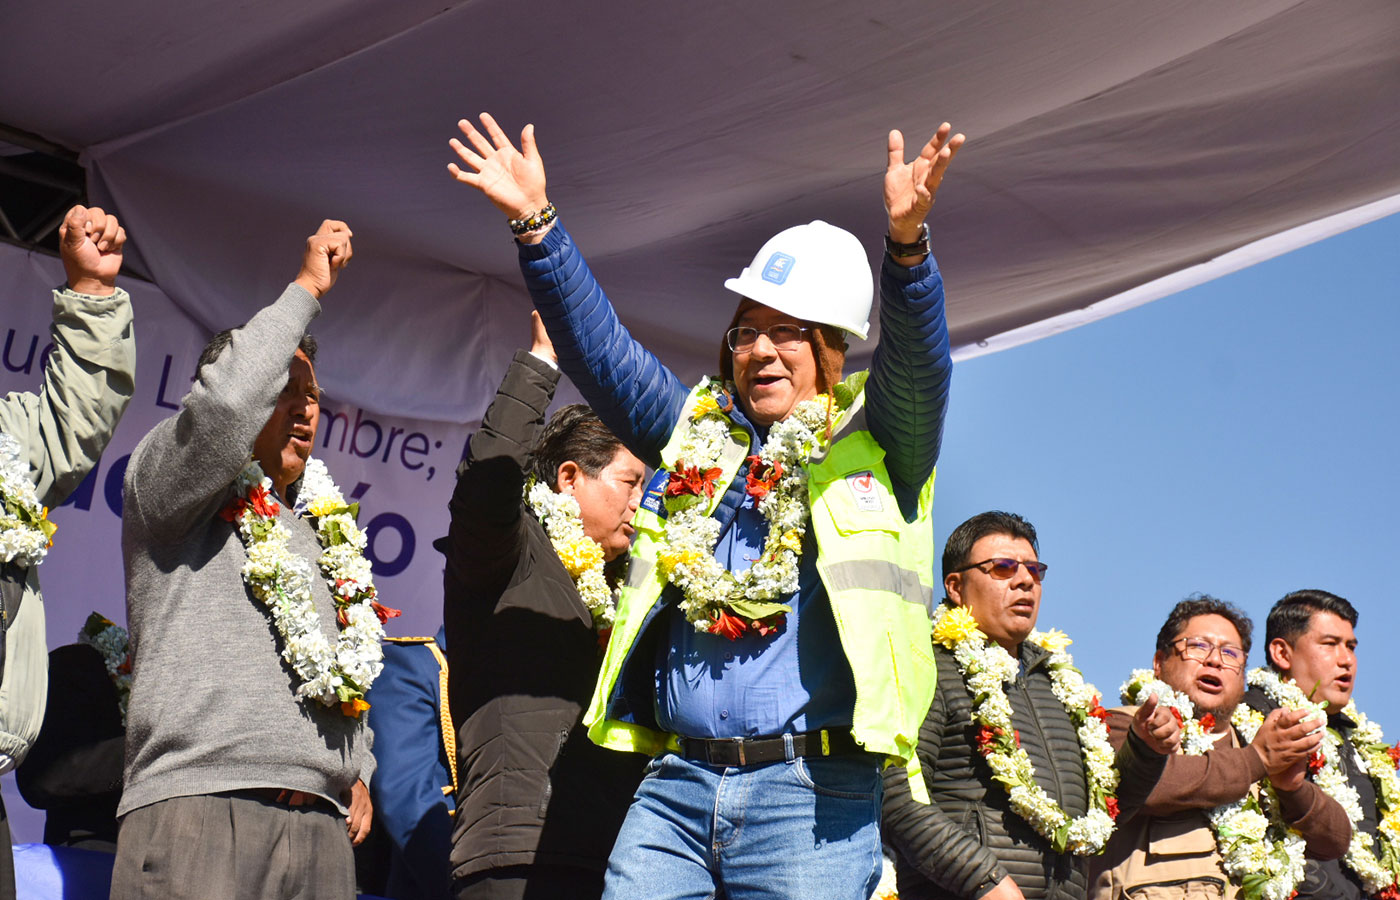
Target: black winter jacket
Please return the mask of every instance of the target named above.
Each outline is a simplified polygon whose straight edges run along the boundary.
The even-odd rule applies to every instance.
[[[905,769],[893,766],[885,772],[884,839],[895,848],[899,895],[904,900],[940,900],[979,897],[1009,874],[1028,900],[1084,900],[1087,888],[1085,858],[1057,853],[1012,809],[1005,789],[992,780],[991,771],[975,746],[971,698],[950,651],[935,644],[938,684],[936,695],[920,731],[918,753],[932,803],[926,806],[912,799]],[[1088,792],[1079,742],[1067,712],[1053,693],[1047,666],[1050,653],[1027,641],[1020,650],[1023,673],[1007,690],[1014,726],[1034,768],[1037,783],[1073,817],[1088,810]],[[1116,756],[1122,777],[1118,794],[1121,817],[1128,817],[1144,802],[1161,773],[1167,757],[1154,753],[1133,734]]]
[[[543,529],[522,501],[526,459],[539,435],[560,374],[527,352],[519,351],[461,465],[452,501],[449,536],[438,544],[447,556],[444,609],[449,665],[449,696],[457,733],[460,783],[451,854],[453,875],[459,878],[491,868],[536,863],[603,869],[647,760],[644,756],[602,749],[589,741],[580,721],[593,691],[601,661],[600,643],[590,615]]]
[[[1341,860],[1319,861],[1308,857],[1303,881],[1297,886],[1295,900],[1360,900],[1371,896],[1364,891],[1354,874]],[[1340,763],[1349,783],[1358,793],[1363,818],[1356,826],[1362,833],[1371,836],[1373,853],[1376,849],[1374,837],[1377,833],[1378,821],[1375,787],[1370,778],[1359,766],[1355,751],[1347,738],[1356,723],[1341,713],[1334,713],[1329,716],[1328,725],[1343,736]],[[1251,687],[1246,693],[1244,700],[1249,707],[1266,715],[1278,706],[1258,688]]]

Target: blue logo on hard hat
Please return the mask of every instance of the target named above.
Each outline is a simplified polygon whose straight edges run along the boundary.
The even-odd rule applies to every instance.
[[[762,279],[779,285],[785,282],[796,262],[795,258],[785,253],[775,252],[766,263],[761,274]]]

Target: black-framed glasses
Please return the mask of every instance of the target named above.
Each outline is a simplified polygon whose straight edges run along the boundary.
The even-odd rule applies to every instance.
[[[726,335],[727,344],[732,352],[746,352],[752,349],[760,333],[767,335],[776,350],[787,352],[794,351],[803,341],[808,328],[791,324],[783,323],[771,326],[766,329],[758,329],[748,326],[740,326],[730,329]]]
[[[1038,582],[1042,582],[1048,569],[1047,564],[1036,560],[1024,561],[1012,558],[992,558],[964,566],[953,571],[960,572],[975,568],[981,569],[990,576],[999,580],[1004,580],[1012,578],[1021,566],[1025,566],[1033,579]]]
[[[1206,662],[1214,652],[1219,652],[1222,668],[1241,670],[1245,667],[1247,655],[1242,647],[1230,644],[1216,644],[1203,638],[1180,638],[1172,642],[1183,659],[1201,662]]]

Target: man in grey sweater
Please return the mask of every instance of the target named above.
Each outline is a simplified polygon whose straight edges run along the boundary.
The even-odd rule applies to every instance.
[[[287,550],[311,564],[308,581],[320,632],[334,648],[339,637],[335,601],[315,566],[322,550],[312,524],[297,514],[297,498],[320,416],[314,365],[315,346],[305,331],[351,254],[350,231],[342,222],[328,221],[309,239],[299,275],[280,297],[241,327],[216,337],[202,354],[196,380],[177,414],[156,426],[133,451],[124,484],[123,542],[135,677],[129,706],[124,794],[117,813],[122,816],[112,898],[350,898],[354,896],[353,844],[367,835],[371,815],[367,787],[374,765],[365,717],[295,694],[304,677],[283,661],[284,641],[243,577],[249,553],[228,511],[238,495],[237,478],[253,456],[271,481],[274,494],[260,504],[289,534]]]
[[[0,671],[0,775],[22,763],[40,729],[46,707],[48,667],[44,607],[37,577],[49,537],[34,530],[48,524],[37,509],[59,505],[97,463],[134,391],[135,354],[130,296],[115,285],[126,235],[117,220],[99,208],[72,207],[60,229],[61,256],[67,279],[66,287],[53,291],[52,348],[44,365],[43,382],[36,393],[12,393],[0,399],[0,461],[4,498],[0,511]],[[8,823],[0,803],[0,898],[15,896],[15,889]],[[18,511],[27,506],[29,522]]]

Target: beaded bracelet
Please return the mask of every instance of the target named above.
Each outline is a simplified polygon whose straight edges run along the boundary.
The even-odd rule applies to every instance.
[[[539,211],[517,219],[510,219],[508,223],[511,231],[517,237],[532,233],[554,222],[559,217],[554,203],[550,203]]]

